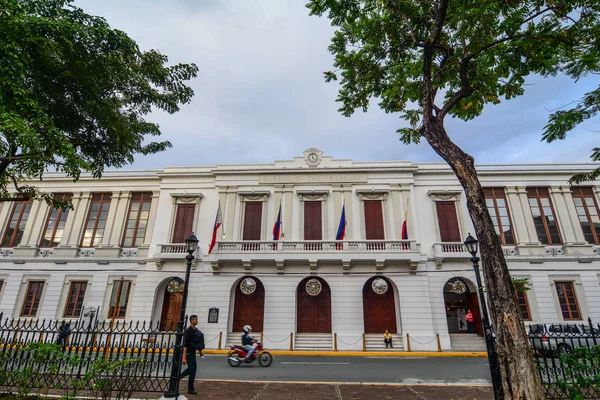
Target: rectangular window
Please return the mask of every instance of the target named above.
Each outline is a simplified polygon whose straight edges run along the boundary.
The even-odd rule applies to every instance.
[[[505,195],[505,191],[504,188],[484,188],[484,192],[486,201],[486,205],[492,219],[496,231],[503,245],[515,245],[515,238],[512,226],[512,223]]]
[[[126,313],[128,304],[128,299],[130,292],[132,282],[128,280],[114,280],[113,285],[109,307],[109,318],[125,318]]]
[[[440,238],[442,243],[451,243],[462,242],[456,210],[455,201],[436,201],[436,208],[440,232]]]
[[[527,293],[525,290],[516,290],[517,301],[524,321],[531,321],[531,314],[529,309]]]
[[[304,240],[322,240],[322,205],[321,201],[304,201]]]
[[[43,281],[29,281],[25,298],[21,312],[21,317],[35,317],[37,314],[45,282]]]
[[[581,315],[579,310],[575,292],[573,282],[555,282],[556,290],[562,314],[564,320],[582,320]]]
[[[189,236],[192,232],[194,224],[195,204],[177,204],[176,215],[172,239],[172,243],[185,243],[185,241]]]
[[[553,245],[562,244],[562,241],[552,204],[548,188],[527,188],[529,203],[533,218],[538,238],[541,243],[547,245]]]
[[[263,203],[258,201],[251,201],[245,203],[244,221],[243,234],[243,240],[261,240],[262,216],[262,209]]]
[[[122,242],[122,247],[137,247],[143,244],[146,232],[149,216],[152,193],[133,193],[131,199]]]
[[[383,220],[382,201],[380,200],[365,200],[364,203],[365,223],[366,233],[366,240],[384,240],[385,238],[384,222]]]
[[[595,196],[591,187],[572,187],[572,195],[577,213],[586,241],[591,244],[600,244],[600,220],[598,207]]]
[[[4,284],[4,280],[0,280],[0,291],[1,293]]]
[[[69,209],[53,208],[49,211],[42,236],[42,240],[39,247],[55,247],[61,243],[67,218],[69,213]],[[55,194],[55,197],[63,201],[70,201],[73,196],[69,192],[64,194]]]
[[[64,313],[64,318],[76,318],[80,316],[87,287],[87,282],[83,281],[81,282],[71,282],[67,300]]]
[[[85,226],[86,227],[81,241],[81,247],[93,247],[98,245],[101,243],[107,220],[111,198],[111,193],[96,193],[93,194]]]
[[[26,223],[31,210],[32,202],[30,201],[18,201],[20,202],[15,202],[12,208],[8,224],[5,230],[2,242],[1,247],[15,247],[19,245],[22,239]]]

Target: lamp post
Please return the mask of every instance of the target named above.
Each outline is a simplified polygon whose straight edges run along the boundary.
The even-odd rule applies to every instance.
[[[494,396],[494,400],[503,400],[504,398],[499,361],[492,329],[489,319],[481,278],[479,267],[479,259],[476,255],[478,251],[478,240],[473,237],[469,233],[464,243],[468,251],[472,255],[471,259],[473,266],[477,283],[477,288],[483,316],[482,320],[488,357],[493,388]]]
[[[196,237],[193,232],[185,241],[187,254],[186,257],[187,262],[181,310],[177,329],[175,346],[168,391],[164,395],[165,398],[179,398],[179,377],[181,366],[182,341],[184,333],[184,322],[186,314],[186,307],[187,303],[190,274],[192,263],[195,258],[194,254],[197,249],[199,240]]]

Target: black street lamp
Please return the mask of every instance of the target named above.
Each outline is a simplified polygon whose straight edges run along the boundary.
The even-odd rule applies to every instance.
[[[473,266],[477,283],[478,293],[483,315],[482,321],[485,334],[485,339],[487,351],[495,400],[503,400],[504,398],[499,361],[492,329],[489,320],[487,309],[479,267],[479,259],[476,255],[478,251],[478,240],[473,237],[469,233],[464,243],[468,252],[472,255],[471,259]]]
[[[169,389],[164,395],[165,398],[179,398],[179,376],[181,368],[182,342],[184,331],[184,322],[186,314],[186,307],[187,303],[190,274],[192,263],[195,258],[194,254],[197,249],[199,241],[193,233],[185,240],[187,253],[186,258],[187,262],[181,310],[176,336],[176,341],[174,349],[174,354],[169,383]]]

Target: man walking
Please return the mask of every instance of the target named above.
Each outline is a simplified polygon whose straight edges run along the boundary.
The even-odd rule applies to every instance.
[[[188,375],[188,394],[196,394],[194,384],[197,368],[196,351],[202,351],[204,348],[204,335],[196,326],[198,323],[198,319],[197,315],[190,315],[190,326],[185,330],[184,337],[183,359],[182,361],[183,365],[187,365],[187,369],[182,372],[179,377],[180,380]]]

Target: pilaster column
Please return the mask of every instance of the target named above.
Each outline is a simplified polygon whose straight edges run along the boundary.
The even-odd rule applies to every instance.
[[[86,228],[84,227],[92,194],[89,192],[81,192],[78,194],[74,194],[72,200],[73,208],[68,215],[63,236],[65,238],[58,247],[78,247],[80,243],[82,231]]]
[[[556,214],[555,217],[560,228],[564,245],[580,245],[585,244],[586,240],[584,238],[570,190],[568,187],[558,186],[550,187],[550,192],[554,205]]]
[[[353,196],[352,185],[347,185],[342,188],[341,195],[343,200],[345,204],[346,222],[346,238],[350,240],[360,240],[360,225],[359,221],[354,221],[353,214],[353,208],[356,203],[355,202],[359,199],[355,196]]]
[[[332,194],[333,198],[332,202],[333,214],[333,233],[331,237],[324,237],[324,240],[335,240],[339,223],[341,216],[341,212],[343,204],[343,189],[344,191],[343,185],[333,184],[333,192]]]
[[[37,247],[40,241],[40,236],[46,221],[47,212],[49,208],[48,204],[44,201],[33,201],[29,216],[26,222],[25,228],[21,242],[18,247]]]
[[[388,220],[390,224],[393,224],[395,236],[390,235],[389,239],[394,240],[402,240],[402,225],[404,218],[404,208],[401,189],[399,185],[394,184],[390,186],[390,199],[392,207],[392,215],[388,216]]]
[[[298,230],[296,226],[293,221],[297,221],[293,213],[294,207],[293,186],[289,185],[282,188],[283,202],[282,219],[283,217],[283,227],[284,239],[289,240],[297,240],[296,233]]]
[[[111,198],[111,209],[113,206],[113,201],[112,197],[117,197],[115,207],[114,221],[109,231],[109,238],[108,245],[112,247],[120,247],[126,221],[128,215],[129,207],[132,195],[132,192],[115,192]],[[110,209],[109,211],[109,217],[110,215]]]
[[[123,224],[123,220],[116,217],[122,213],[119,206],[127,201],[122,201],[123,198],[127,199],[131,196],[130,192],[120,192],[112,192],[110,204],[104,233],[100,245],[96,247],[118,247],[113,238],[113,235],[117,235],[122,230]]]
[[[525,187],[509,187],[506,189],[507,195],[507,201],[509,205],[509,210],[512,214],[512,219],[517,239],[517,245],[540,245],[537,235],[527,196],[527,192]]]
[[[153,191],[152,194],[151,203],[148,222],[147,228],[144,240],[142,247],[149,247],[151,243],[153,235],[155,223],[157,215],[159,199],[160,195],[160,191]]]
[[[419,231],[418,214],[416,208],[416,202],[414,198],[413,184],[408,185],[401,185],[400,188],[401,192],[402,220],[408,211],[407,222],[408,240],[415,240],[419,241]],[[401,237],[401,230],[400,232],[400,239]]]

